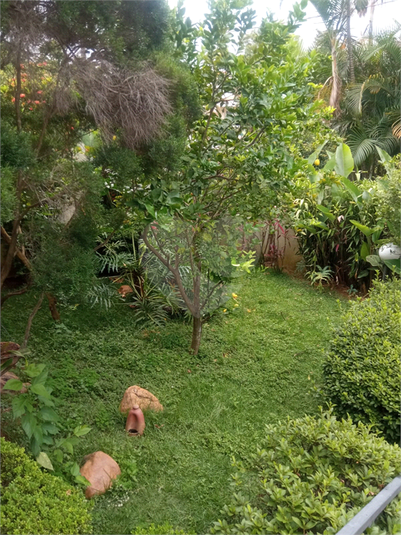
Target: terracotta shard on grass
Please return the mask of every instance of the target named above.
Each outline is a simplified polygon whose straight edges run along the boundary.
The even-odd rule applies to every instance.
[[[163,411],[163,407],[156,396],[146,390],[136,385],[128,388],[125,392],[122,400],[120,406],[120,412],[126,415],[133,407],[137,405],[142,411],[147,410],[159,411]]]
[[[119,466],[113,458],[100,450],[89,455],[84,458],[85,463],[80,470],[81,475],[89,481],[91,485],[86,488],[85,495],[87,499],[89,499],[96,495],[105,493],[112,485],[112,481],[118,477],[121,473]]]

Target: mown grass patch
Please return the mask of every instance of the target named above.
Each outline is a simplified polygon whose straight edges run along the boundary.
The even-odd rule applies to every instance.
[[[266,272],[251,275],[237,292],[239,308],[228,302],[226,313],[219,312],[205,326],[199,357],[188,354],[191,326],[179,320],[169,322],[164,329],[137,330],[132,325],[129,307],[121,306],[108,311],[81,307],[60,309],[62,325],[55,325],[44,305],[34,321],[30,346],[32,360],[48,363],[54,383],[54,393],[59,399],[59,412],[76,425],[86,423],[93,430],[82,439],[75,453],[78,463],[85,454],[101,449],[125,465],[130,474],[105,495],[97,499],[94,511],[95,534],[128,534],[137,526],[168,523],[177,528],[205,533],[218,517],[220,509],[230,499],[231,456],[239,458],[256,445],[264,432],[264,424],[277,422],[287,416],[296,417],[316,413],[318,401],[311,391],[312,380],[319,382],[324,349],[328,346],[331,324],[340,318],[336,294],[314,290],[305,282]],[[145,435],[141,438],[127,438],[124,429],[125,420],[119,413],[118,408],[125,389],[135,383],[155,393],[165,407],[164,413],[147,413]],[[3,315],[3,340],[21,341],[34,296],[21,296],[5,304]],[[22,437],[7,424],[11,436]]]

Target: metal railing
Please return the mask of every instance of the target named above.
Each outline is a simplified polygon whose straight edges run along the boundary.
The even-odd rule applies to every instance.
[[[359,535],[363,533],[365,529],[369,527],[390,502],[401,492],[401,475],[395,478],[383,489],[350,521],[336,534],[339,535]]]

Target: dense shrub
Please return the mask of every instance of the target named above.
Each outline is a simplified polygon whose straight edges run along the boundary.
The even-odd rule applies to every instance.
[[[1,438],[1,489],[2,493],[1,524],[2,533],[23,535],[24,534],[85,534],[92,533],[90,509],[90,503],[85,500],[82,491],[72,488],[59,478],[41,471],[37,464],[26,455],[23,449]]]
[[[367,299],[354,302],[343,317],[342,322],[335,332],[324,367],[324,375],[325,393],[330,401],[335,405],[335,412],[341,416],[350,415],[354,420],[374,424],[374,431],[380,430],[389,441],[399,441],[400,431],[400,388],[401,374],[399,358],[400,354],[400,309],[401,287],[400,280],[390,282],[376,282]]]
[[[211,533],[236,534],[242,533],[249,534],[334,534],[395,476],[400,464],[401,452],[398,446],[388,444],[384,439],[376,436],[363,424],[354,425],[350,419],[339,421],[329,412],[317,418],[307,416],[301,419],[291,420],[274,425],[268,425],[266,435],[261,448],[242,462],[233,462],[237,472],[233,475],[235,491],[232,503],[223,509],[223,518],[215,523]],[[395,533],[400,529],[399,517],[401,502],[398,498],[390,504],[380,517],[380,523],[366,532],[387,535]]]

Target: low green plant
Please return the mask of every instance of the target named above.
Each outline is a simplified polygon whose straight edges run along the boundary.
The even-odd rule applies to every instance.
[[[350,418],[338,421],[330,410],[316,418],[310,416],[266,426],[266,434],[258,450],[243,461],[234,461],[235,472],[233,476],[235,492],[231,503],[222,510],[222,519],[215,523],[210,532],[217,534],[257,533],[262,534],[297,534],[302,533],[332,535],[343,526],[387,484],[397,475],[401,458],[401,449],[370,432],[370,428],[361,423],[354,425]],[[401,526],[399,514],[401,510],[401,500],[395,499],[380,517],[376,526],[365,532],[386,535],[398,533]]]
[[[22,535],[36,533],[45,535],[49,534],[85,534],[92,533],[92,524],[90,511],[91,503],[86,500],[80,490],[70,486],[61,479],[48,473],[42,472],[37,464],[27,456],[23,449],[1,438],[1,489],[2,493],[1,524],[2,533]]]
[[[156,525],[153,523],[145,527],[138,527],[131,531],[131,535],[159,535],[163,534],[164,535],[195,535],[195,531],[181,530],[177,529],[168,523],[165,523],[161,525]]]
[[[350,309],[344,314],[341,323],[334,333],[323,369],[324,375],[324,392],[328,400],[334,404],[336,413],[341,416],[350,415],[354,420],[373,424],[376,431],[381,431],[389,441],[399,442],[400,434],[399,422],[400,418],[399,388],[401,377],[399,361],[400,347],[400,312],[401,284],[399,280],[384,282],[376,281],[367,299],[353,302]]]
[[[27,436],[32,454],[40,465],[49,470],[54,470],[53,462],[56,466],[56,473],[73,477],[76,483],[87,484],[87,480],[80,475],[78,464],[70,459],[80,437],[88,433],[92,429],[85,425],[77,425],[65,437],[59,437],[62,431],[67,431],[55,409],[55,399],[52,395],[52,388],[49,383],[48,370],[44,364],[27,364],[18,372],[31,382],[25,384],[19,379],[11,379],[5,384],[5,388],[19,393],[15,395],[12,401],[12,410],[14,419],[20,419],[22,428]]]
[[[313,270],[314,271],[308,272],[308,277],[311,281],[311,285],[313,285],[318,283],[319,287],[322,287],[322,283],[325,282],[325,283],[329,282],[332,278],[333,274],[333,270],[332,270],[327,266],[323,267],[319,266],[315,266],[317,267]]]

